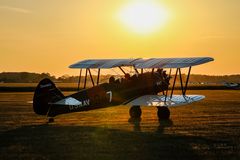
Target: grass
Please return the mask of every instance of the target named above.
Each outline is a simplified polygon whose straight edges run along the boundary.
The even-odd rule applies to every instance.
[[[0,92],[30,92],[34,91],[38,83],[0,83]],[[195,90],[210,90],[208,89],[214,90],[218,90],[229,89],[224,86],[219,84],[189,84],[188,87],[188,89]],[[76,83],[56,83],[56,86],[62,90],[63,91],[76,91],[78,86],[78,84]],[[87,87],[92,87],[92,86],[91,82],[88,82],[87,85]],[[176,89],[181,89],[180,86],[180,84],[176,84]],[[80,87],[83,87],[83,83],[81,83]],[[171,89],[171,86],[170,87]]]
[[[170,108],[171,112],[171,120],[159,122],[156,116],[156,108],[152,107],[142,107],[143,114],[141,121],[130,121],[128,113],[129,107],[124,106],[120,106],[84,112],[75,113],[59,116],[55,118],[55,122],[51,124],[46,123],[46,117],[38,116],[33,113],[31,104],[25,103],[32,100],[32,92],[18,93],[0,93],[0,159],[105,159],[169,159],[240,159],[240,92],[236,90],[191,90],[187,94],[201,94],[206,95],[206,99],[202,101],[183,107]],[[70,94],[70,92],[65,92],[65,94]]]

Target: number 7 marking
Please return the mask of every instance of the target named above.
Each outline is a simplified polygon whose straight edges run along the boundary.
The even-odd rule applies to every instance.
[[[105,93],[108,94],[109,94],[109,102],[113,101],[112,100],[112,91],[109,91]]]

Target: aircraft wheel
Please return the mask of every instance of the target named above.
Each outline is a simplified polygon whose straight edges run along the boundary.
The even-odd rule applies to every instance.
[[[158,109],[157,113],[159,120],[168,120],[170,116],[170,112],[168,108],[169,107],[157,107]]]
[[[133,118],[140,118],[142,113],[140,106],[132,106],[129,111],[130,117]]]
[[[48,123],[53,123],[54,122],[54,118],[51,117],[48,119]]]

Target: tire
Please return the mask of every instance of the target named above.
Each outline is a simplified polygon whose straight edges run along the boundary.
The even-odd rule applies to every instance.
[[[53,123],[54,122],[54,118],[51,117],[48,119],[48,123]]]
[[[140,106],[132,106],[129,111],[130,117],[133,118],[140,118],[142,113]]]
[[[168,120],[170,117],[170,112],[168,108],[166,107],[158,107],[157,115],[160,121],[161,120]]]

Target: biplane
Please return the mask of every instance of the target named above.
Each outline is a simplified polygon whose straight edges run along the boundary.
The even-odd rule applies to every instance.
[[[131,106],[129,112],[131,118],[140,118],[142,113],[141,106],[153,106],[157,108],[157,115],[159,119],[169,119],[170,115],[169,107],[184,105],[199,101],[206,97],[203,95],[186,95],[192,66],[200,65],[215,60],[210,57],[194,57],[192,58],[159,58],[143,59],[139,58],[135,59],[91,59],[78,62],[69,66],[71,68],[80,70],[78,85],[78,91],[72,95],[64,96],[61,92],[50,79],[45,79],[41,80],[36,88],[33,99],[33,108],[36,114],[45,115],[50,118],[52,118],[58,115],[67,113],[85,111],[112,106],[125,105]],[[109,77],[109,81],[101,83],[100,80],[101,71],[105,69],[117,69],[121,72],[122,78],[117,79],[113,76]],[[179,79],[180,90],[181,94],[174,95],[177,79]],[[184,81],[182,71],[185,67],[187,73]],[[94,80],[92,72],[94,69],[97,74]],[[91,87],[87,86],[87,82],[90,77]],[[132,68],[131,72],[125,68]],[[82,80],[83,82],[84,80],[82,88],[80,85]],[[172,77],[171,83],[170,85],[170,80]],[[85,72],[84,76],[81,75]]]

